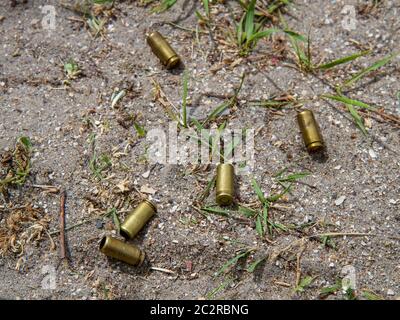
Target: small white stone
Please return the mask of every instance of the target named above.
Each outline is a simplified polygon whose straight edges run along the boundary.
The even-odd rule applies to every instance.
[[[345,201],[346,197],[344,196],[340,196],[339,198],[335,200],[335,205],[338,206],[339,206]]]
[[[146,172],[142,174],[142,177],[147,179],[148,178],[150,174],[150,170],[146,171]]]
[[[377,155],[373,149],[369,149],[369,151],[368,151],[371,158],[376,159],[377,157]]]
[[[392,296],[396,295],[395,294],[395,293],[392,289],[388,289],[387,294],[387,295]]]

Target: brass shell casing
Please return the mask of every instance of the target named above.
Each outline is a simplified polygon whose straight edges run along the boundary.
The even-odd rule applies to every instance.
[[[135,237],[144,226],[147,222],[157,211],[156,207],[150,200],[145,200],[139,204],[127,217],[123,223],[120,228],[120,233],[123,237],[127,239],[131,239]]]
[[[118,239],[109,236],[105,236],[100,243],[100,251],[108,256],[127,263],[133,265],[141,265],[143,262],[145,257],[145,253],[137,247],[133,245],[128,244]]]
[[[302,133],[303,139],[306,147],[309,152],[316,152],[322,150],[324,146],[323,138],[320,132],[318,124],[315,119],[313,112],[310,110],[305,110],[297,114],[297,118],[300,129]]]
[[[217,166],[216,189],[216,203],[222,206],[230,205],[233,201],[235,193],[234,184],[234,168],[232,164],[220,164]]]
[[[180,59],[176,52],[172,48],[162,35],[158,31],[154,31],[147,37],[147,41],[151,48],[153,52],[161,61],[165,65],[167,69],[171,69],[175,67],[180,63]]]

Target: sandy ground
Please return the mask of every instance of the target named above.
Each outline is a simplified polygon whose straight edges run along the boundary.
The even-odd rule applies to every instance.
[[[29,203],[43,210],[51,220],[49,232],[59,229],[59,194],[49,194],[32,185],[53,185],[67,191],[66,216],[67,227],[86,220],[90,221],[66,231],[71,266],[67,267],[59,261],[58,234],[52,235],[58,249],[52,250],[46,234],[41,241],[28,243],[21,260],[14,253],[0,257],[0,297],[10,299],[203,299],[314,299],[320,297],[321,289],[350,274],[356,279],[356,294],[361,300],[366,289],[388,300],[400,296],[400,199],[399,62],[398,57],[364,79],[347,94],[377,107],[396,118],[396,122],[372,113],[363,115],[367,120],[369,135],[365,137],[339,103],[327,104],[319,95],[333,92],[326,82],[339,83],[383,56],[400,50],[400,4],[396,1],[384,1],[371,12],[363,13],[361,9],[368,1],[296,1],[284,16],[292,30],[306,35],[311,28],[313,54],[317,61],[323,58],[327,61],[365,49],[371,49],[372,54],[317,76],[296,71],[287,39],[262,40],[248,57],[239,61],[234,47],[214,46],[204,25],[198,39],[196,33],[165,23],[171,21],[193,31],[199,25],[193,9],[203,11],[200,1],[178,1],[174,7],[162,14],[152,14],[149,7],[138,6],[137,1],[117,1],[114,17],[107,22],[105,36],[94,38],[79,20],[81,16],[61,6],[58,1],[34,0],[11,9],[6,0],[0,3],[0,153],[12,150],[18,136],[29,136],[33,143],[32,170],[24,187],[10,188],[10,201],[0,200],[0,223],[4,224],[11,208]],[[139,137],[131,123],[125,124],[126,115],[135,115],[137,122],[147,130],[158,127],[166,130],[171,120],[162,105],[154,99],[152,80],[157,81],[171,102],[179,107],[182,97],[182,68],[166,71],[145,43],[146,32],[155,28],[166,35],[189,71],[189,110],[202,118],[223,101],[215,95],[229,95],[238,86],[242,72],[246,74],[237,105],[227,112],[228,128],[255,128],[255,169],[250,175],[242,175],[237,178],[238,200],[245,204],[258,203],[250,179],[255,178],[267,195],[280,190],[274,175],[287,166],[291,173],[308,171],[312,174],[293,185],[293,189],[271,209],[274,219],[285,225],[309,226],[260,238],[256,232],[253,219],[238,219],[238,212],[227,218],[211,214],[207,218],[191,207],[215,173],[215,166],[197,168],[193,166],[150,164],[147,157],[148,140]],[[139,202],[144,185],[157,191],[149,197],[158,205],[158,213],[133,242],[147,253],[146,261],[139,269],[108,259],[97,249],[101,236],[116,234],[112,219],[100,217],[115,206],[120,219]],[[305,151],[296,122],[296,108],[288,106],[280,110],[250,106],[250,101],[286,94],[306,101],[304,106],[314,110],[328,147],[325,157],[312,157]],[[103,173],[104,179],[98,182],[88,166],[94,151],[88,139],[95,135],[94,148],[97,154],[108,154],[113,165]],[[226,24],[226,30],[232,27],[230,10],[239,18],[241,10],[233,0],[213,5],[214,21]],[[84,74],[65,86],[63,64],[73,57]],[[347,3],[356,7],[356,29],[348,31],[343,28],[341,11]],[[215,277],[222,266],[243,248],[255,248],[248,258]],[[332,237],[335,249],[307,236],[326,232],[368,234]],[[55,30],[44,30],[42,7],[49,4],[56,9]],[[128,92],[115,109],[111,107],[111,94],[122,89]],[[303,293],[295,292],[296,281],[309,277],[315,278]],[[246,271],[246,266],[263,257],[268,257],[252,272]],[[283,54],[277,57],[272,48],[279,45],[285,46]],[[204,203],[213,204],[215,195],[213,190]],[[329,299],[345,299],[340,290]],[[150,267],[169,269],[172,273],[158,272]],[[14,267],[19,259],[19,271]]]

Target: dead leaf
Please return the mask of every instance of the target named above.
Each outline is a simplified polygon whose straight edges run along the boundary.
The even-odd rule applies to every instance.
[[[156,190],[152,188],[145,185],[144,185],[140,188],[140,192],[147,194],[152,194],[152,195],[156,193]]]
[[[129,185],[129,180],[126,179],[121,181],[115,186],[119,189],[119,192],[123,193],[128,191],[130,190]]]

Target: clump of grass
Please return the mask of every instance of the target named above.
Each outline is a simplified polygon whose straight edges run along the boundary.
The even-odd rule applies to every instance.
[[[370,51],[363,51],[347,56],[324,63],[315,64],[313,61],[312,51],[312,47],[310,34],[306,37],[295,32],[285,32],[288,36],[296,58],[296,64],[299,70],[305,73],[314,73],[318,71],[326,71],[343,64],[345,64],[370,53]]]
[[[109,156],[105,154],[103,154],[98,157],[95,153],[91,159],[89,165],[90,170],[91,170],[93,175],[99,180],[103,180],[103,176],[102,173],[112,165],[112,164],[111,160]]]
[[[341,279],[337,279],[334,285],[322,288],[319,295],[323,299],[331,295],[337,294],[338,292],[342,292],[345,299],[348,300],[357,300],[358,298],[357,292],[352,288],[350,287],[345,287],[344,285],[344,281]],[[368,300],[381,300],[385,299],[372,291],[367,289],[365,289],[361,291],[361,296]]]
[[[321,241],[324,247],[329,247],[333,249],[336,249],[336,244],[330,236],[325,236],[321,237],[320,241]]]
[[[274,33],[280,31],[280,29],[276,29],[274,28],[263,30],[263,24],[255,21],[255,10],[256,0],[251,0],[248,6],[244,7],[245,12],[242,17],[238,24],[236,24],[236,42],[239,50],[239,54],[243,56],[247,56],[256,45],[260,39],[268,37]]]
[[[286,169],[284,169],[278,173],[275,177],[277,181],[284,189],[279,193],[271,195],[267,197],[265,196],[256,180],[252,178],[252,185],[255,192],[262,206],[262,210],[255,210],[240,206],[238,211],[247,217],[255,219],[256,227],[257,232],[260,237],[264,237],[267,231],[272,236],[274,230],[288,231],[290,229],[288,227],[271,219],[270,214],[271,205],[280,199],[291,190],[292,184],[308,175],[308,172],[291,174],[285,177],[282,176]]]
[[[105,34],[105,26],[109,20],[113,15],[113,7],[116,0],[84,0],[82,1],[75,1],[74,5],[62,2],[61,6],[83,16],[82,20],[89,29],[93,37],[104,36]]]
[[[5,168],[4,172],[4,176],[0,180],[0,192],[6,197],[8,193],[7,192],[8,187],[12,185],[21,186],[25,183],[28,176],[30,172],[31,166],[30,160],[32,152],[32,143],[28,137],[20,137],[17,141],[14,148],[13,152],[3,155],[1,163]]]
[[[91,134],[89,138],[89,143],[91,147],[92,151],[92,157],[89,162],[89,168],[96,179],[101,180],[103,179],[103,172],[112,166],[111,158],[108,155],[104,154],[98,156],[96,151],[95,144],[95,134]]]
[[[307,276],[303,278],[302,278],[299,283],[294,290],[297,293],[303,293],[312,283],[315,279],[317,277]]]
[[[366,68],[363,69],[357,73],[348,80],[343,83],[344,84],[339,87],[340,92],[343,88],[351,86],[363,78],[370,73],[377,70],[385,65],[398,55],[398,53],[394,53],[387,56],[375,62],[371,65]]]
[[[145,137],[147,132],[146,132],[145,128],[138,123],[139,122],[134,121],[133,124],[134,127],[136,131],[139,138],[141,138]]]
[[[90,16],[86,21],[92,33],[93,37],[95,37],[95,38],[100,35],[103,35],[104,31],[104,28],[107,22],[107,20],[103,18],[99,18],[95,16]]]
[[[240,82],[238,87],[236,88],[232,97],[226,100],[215,108],[211,112],[203,122],[202,127],[209,124],[210,122],[214,120],[221,114],[226,110],[235,106],[238,100],[238,96],[242,88],[244,82],[245,76],[244,72],[241,76]]]
[[[209,0],[202,0],[202,4],[204,9],[205,15],[206,16],[202,15],[197,9],[195,12],[196,15],[199,20],[200,21],[208,25],[210,25],[209,24],[211,20],[210,9],[210,5]]]
[[[273,1],[268,1],[267,6],[266,8],[262,6],[265,3],[259,4],[256,3],[255,10],[255,17],[263,22],[267,20],[272,20],[270,21],[275,22],[278,20],[277,16],[283,13],[285,9],[285,7],[289,6],[292,2],[291,0],[271,0]],[[248,6],[248,2],[238,0],[239,3],[244,10],[247,10]]]
[[[151,12],[156,13],[161,13],[166,11],[172,7],[178,1],[176,0],[161,0],[159,4],[154,7],[151,11]]]
[[[368,104],[364,102],[354,99],[352,99],[343,94],[343,90],[353,85],[372,72],[377,70],[385,65],[398,55],[398,53],[394,53],[383,58],[375,62],[374,63],[358,72],[352,77],[336,87],[336,95],[324,95],[321,97],[329,99],[334,101],[343,103],[347,108],[355,124],[361,131],[366,137],[368,133],[364,124],[364,120],[358,111],[359,108],[370,110],[376,110]]]
[[[369,66],[363,69],[341,84],[336,86],[336,95],[330,95],[328,94],[321,97],[344,103],[355,124],[366,137],[368,133],[364,124],[364,120],[358,111],[359,108],[374,110],[371,106],[361,101],[347,97],[343,92],[344,90],[349,88],[372,72],[377,70],[385,65],[398,55],[398,52],[387,56],[375,62]],[[294,33],[287,32],[288,36],[296,57],[296,63],[299,70],[305,73],[315,73],[318,71],[326,71],[343,64],[348,63],[366,55],[370,54],[370,50],[363,51],[328,62],[327,63],[315,64],[312,60],[310,35],[306,38]],[[283,23],[287,29],[287,23],[281,18],[282,23]]]
[[[325,298],[342,290],[342,281],[341,279],[337,279],[334,285],[325,287],[321,289],[319,296],[322,298]]]
[[[69,80],[73,80],[78,78],[82,73],[82,72],[79,67],[75,60],[72,58],[70,58],[64,65],[64,71],[68,79]]]
[[[266,198],[260,187],[255,179],[252,179],[252,185],[255,192],[258,198],[262,205],[262,210],[254,210],[247,208],[239,207],[239,211],[247,217],[255,219],[256,225],[256,231],[260,237],[264,237],[267,231],[268,231],[270,235],[273,235],[273,230],[279,230],[286,231],[289,229],[285,226],[277,222],[273,222],[270,217],[270,208],[272,203],[277,201],[289,191],[290,186],[284,190],[279,194],[272,195]]]

